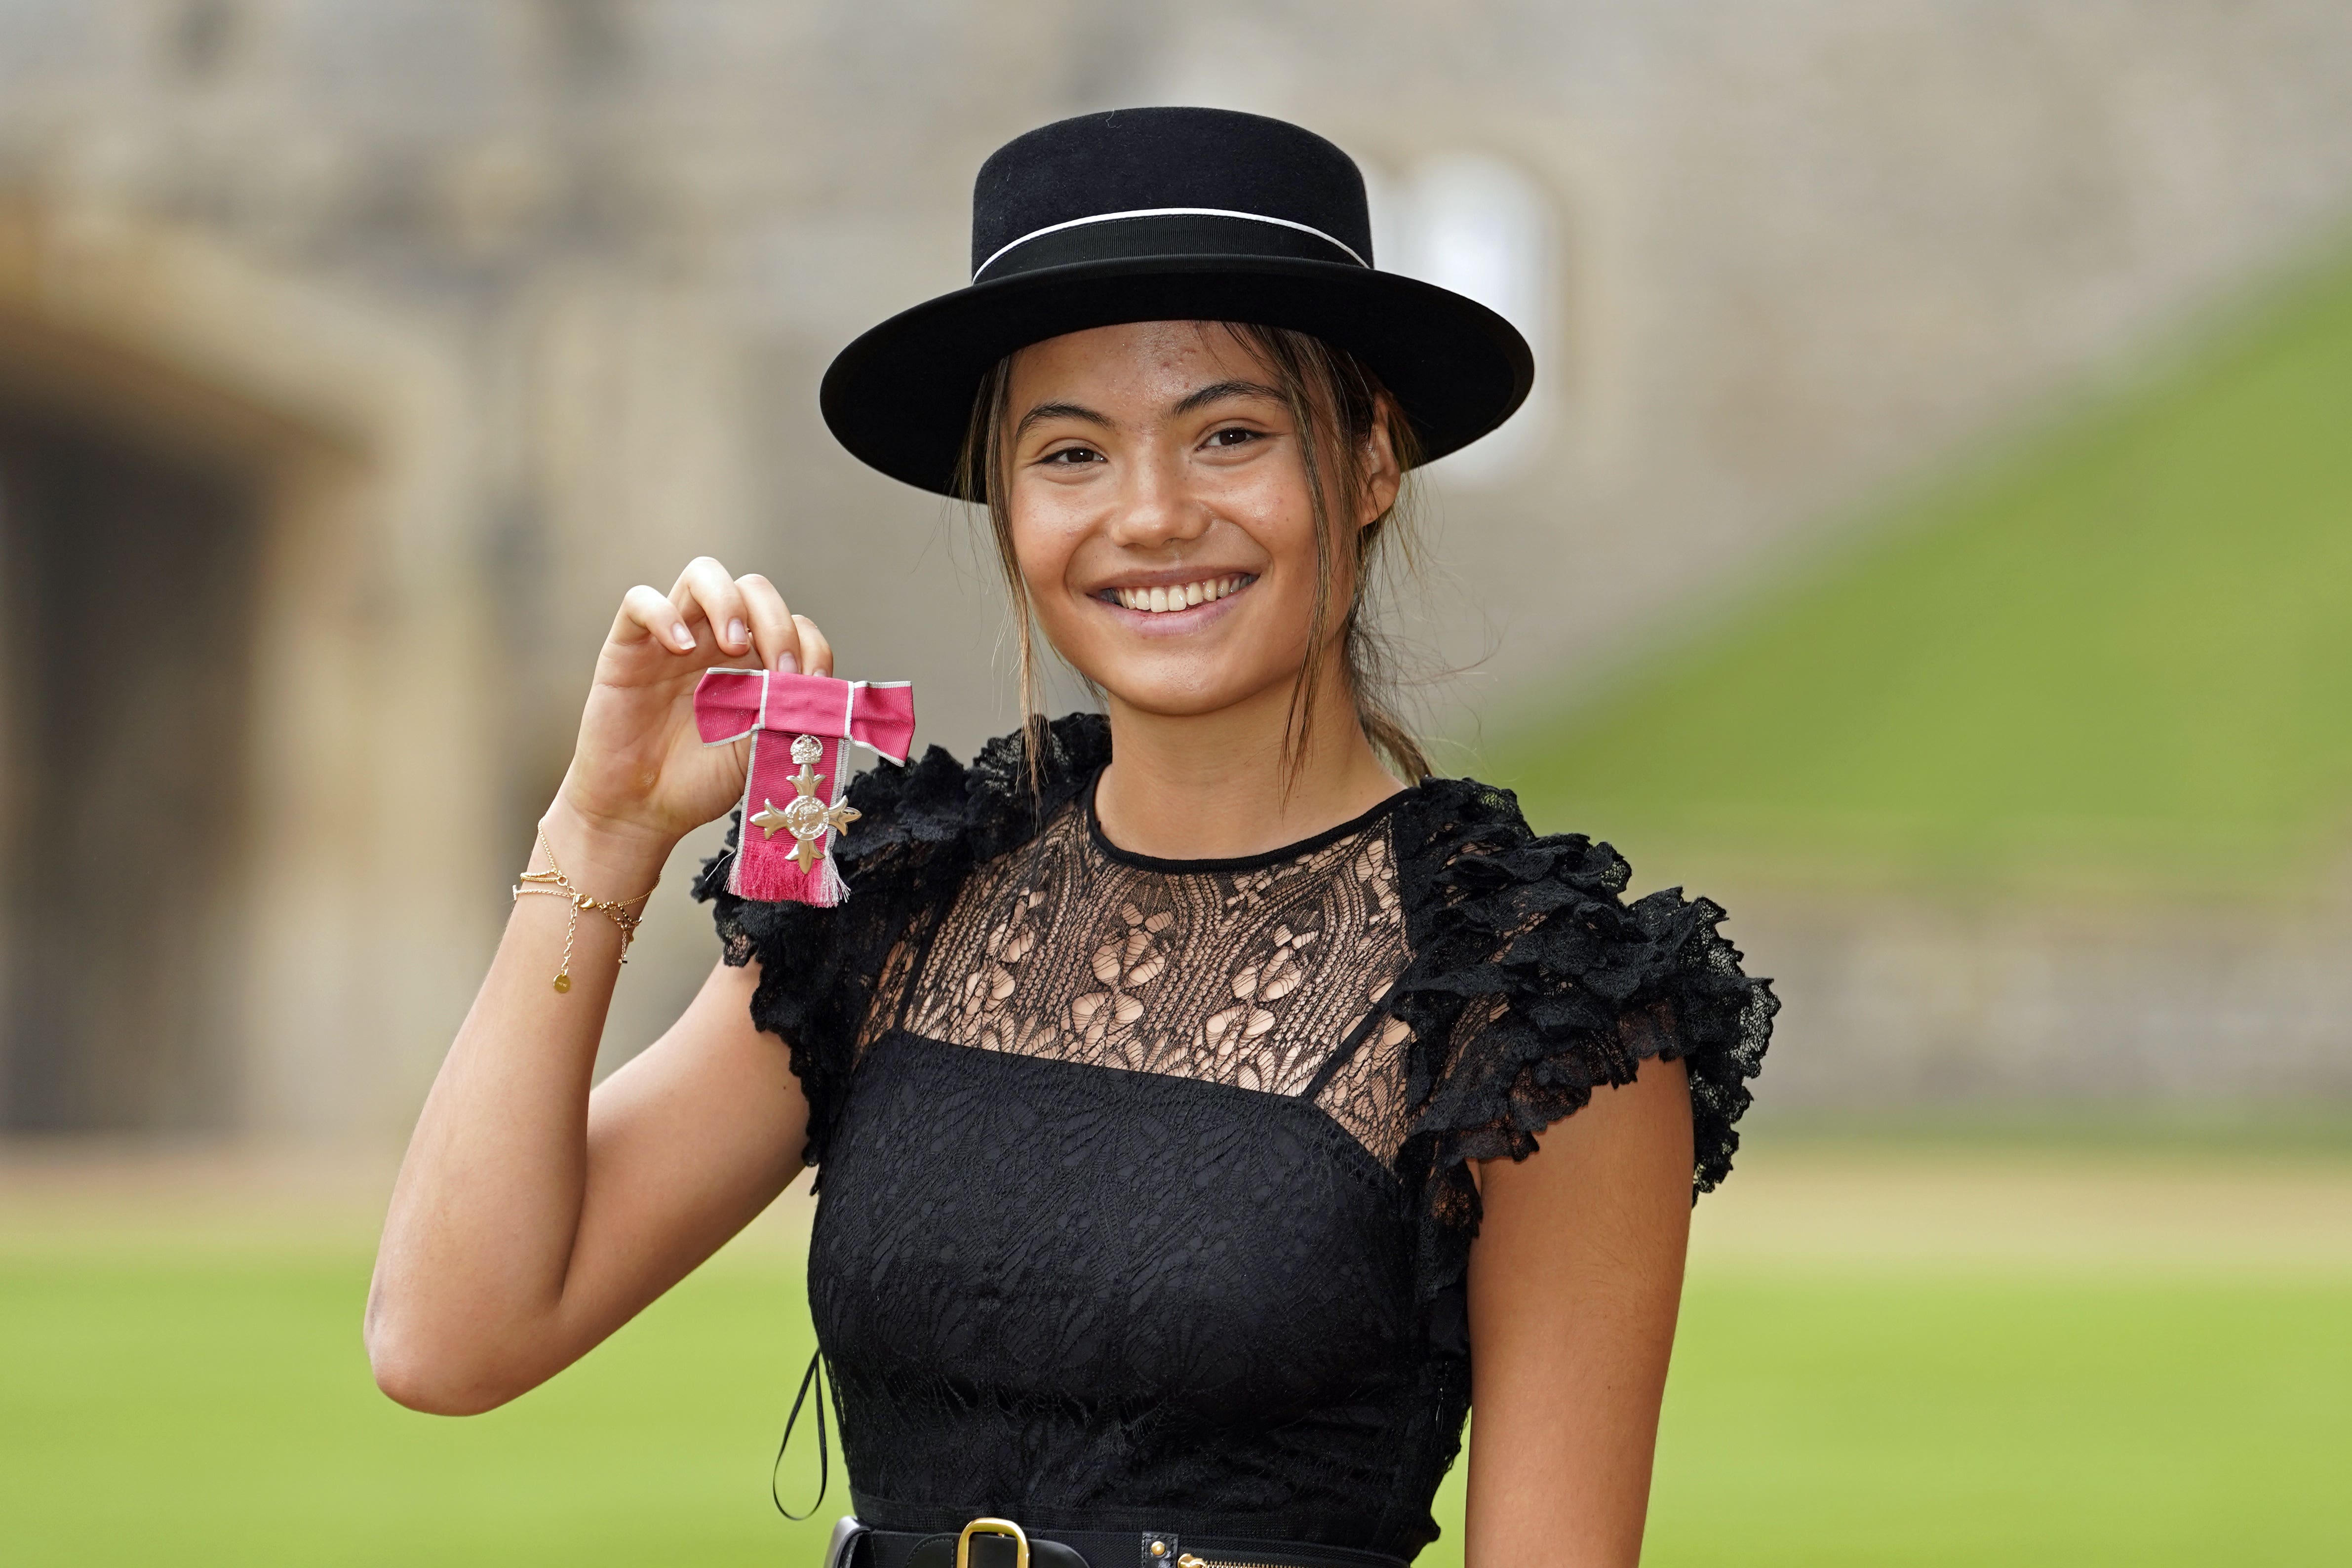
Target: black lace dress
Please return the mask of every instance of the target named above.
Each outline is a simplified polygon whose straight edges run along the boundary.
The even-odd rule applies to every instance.
[[[993,742],[968,770],[936,748],[908,769],[876,768],[849,795],[864,816],[839,852],[855,896],[836,910],[743,902],[723,893],[722,856],[702,876],[731,963],[761,962],[753,1018],[786,1042],[811,1109],[806,1158],[822,1174],[809,1270],[810,1306],[835,1383],[855,1511],[878,1529],[949,1531],[988,1513],[1038,1530],[1157,1530],[1351,1547],[1409,1557],[1435,1536],[1431,1497],[1457,1450],[1470,1388],[1464,1279],[1479,1206],[1466,1161],[1531,1153],[1538,1132],[1654,1056],[1689,1064],[1700,1191],[1724,1177],[1777,1004],[1717,931],[1722,910],[1667,891],[1627,904],[1625,862],[1581,836],[1534,837],[1506,791],[1433,778],[1305,843],[1237,861],[1154,861],[1113,847],[1094,823],[1091,785],[1110,751],[1105,721],[1083,715],[1054,724],[1037,794],[1014,740]]]

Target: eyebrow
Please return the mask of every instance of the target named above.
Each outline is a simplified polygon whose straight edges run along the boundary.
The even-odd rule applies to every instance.
[[[1172,413],[1179,416],[1194,412],[1214,403],[1235,397],[1253,397],[1267,399],[1281,404],[1288,402],[1284,394],[1277,389],[1265,384],[1240,379],[1230,379],[1202,387],[1188,395],[1174,406]]]
[[[1029,409],[1022,417],[1013,433],[1016,440],[1036,424],[1057,418],[1072,419],[1095,425],[1107,429],[1115,428],[1115,423],[1106,416],[1075,404],[1056,402],[1037,405]]]

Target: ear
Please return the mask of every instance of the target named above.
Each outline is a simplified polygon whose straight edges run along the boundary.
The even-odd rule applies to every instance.
[[[1390,433],[1390,421],[1394,407],[1384,395],[1365,443],[1365,496],[1356,522],[1360,530],[1388,512],[1394,504],[1401,489],[1402,472]]]

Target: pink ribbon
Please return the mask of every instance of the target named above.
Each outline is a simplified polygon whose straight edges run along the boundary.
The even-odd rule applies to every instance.
[[[896,764],[905,764],[914,732],[913,700],[909,682],[871,683],[761,670],[715,668],[704,672],[694,697],[697,731],[707,746],[751,738],[738,853],[729,869],[728,889],[745,899],[833,906],[849,892],[833,859],[833,842],[854,814],[842,805],[846,782],[840,760],[844,742],[856,742]]]

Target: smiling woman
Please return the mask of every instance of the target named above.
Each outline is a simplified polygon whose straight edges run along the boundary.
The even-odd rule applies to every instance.
[[[1776,1004],[1716,931],[1723,910],[1666,892],[1627,903],[1625,863],[1582,835],[1533,836],[1507,793],[1434,776],[1383,692],[1365,591],[1415,464],[1491,431],[1525,395],[1533,367],[1508,324],[1459,295],[1373,270],[1361,180],[1339,149],[1293,126],[1224,111],[1150,109],[1049,125],[992,156],[975,194],[973,284],[874,328],[835,362],[823,403],[844,444],[887,473],[987,507],[1022,633],[1024,699],[1033,688],[1032,626],[1090,684],[1102,711],[1027,722],[964,766],[940,751],[858,781],[839,856],[857,897],[829,909],[736,897],[720,856],[696,889],[715,905],[724,960],[677,1026],[592,1093],[589,1072],[637,896],[683,833],[721,814],[744,788],[744,744],[701,746],[689,710],[701,673],[726,665],[830,674],[831,645],[767,580],[698,559],[670,593],[632,589],[603,651],[571,771],[543,821],[530,876],[570,900],[524,900],[426,1107],[394,1199],[369,1313],[369,1347],[385,1391],[422,1409],[484,1410],[551,1376],[698,1265],[809,1164],[823,1170],[808,1277],[856,1510],[835,1535],[835,1568],[1401,1565],[1435,1535],[1430,1503],[1475,1403],[1465,1561],[1630,1564],[1637,1559],[1692,1195],[1724,1177]],[[556,948],[581,983],[549,991]]]

